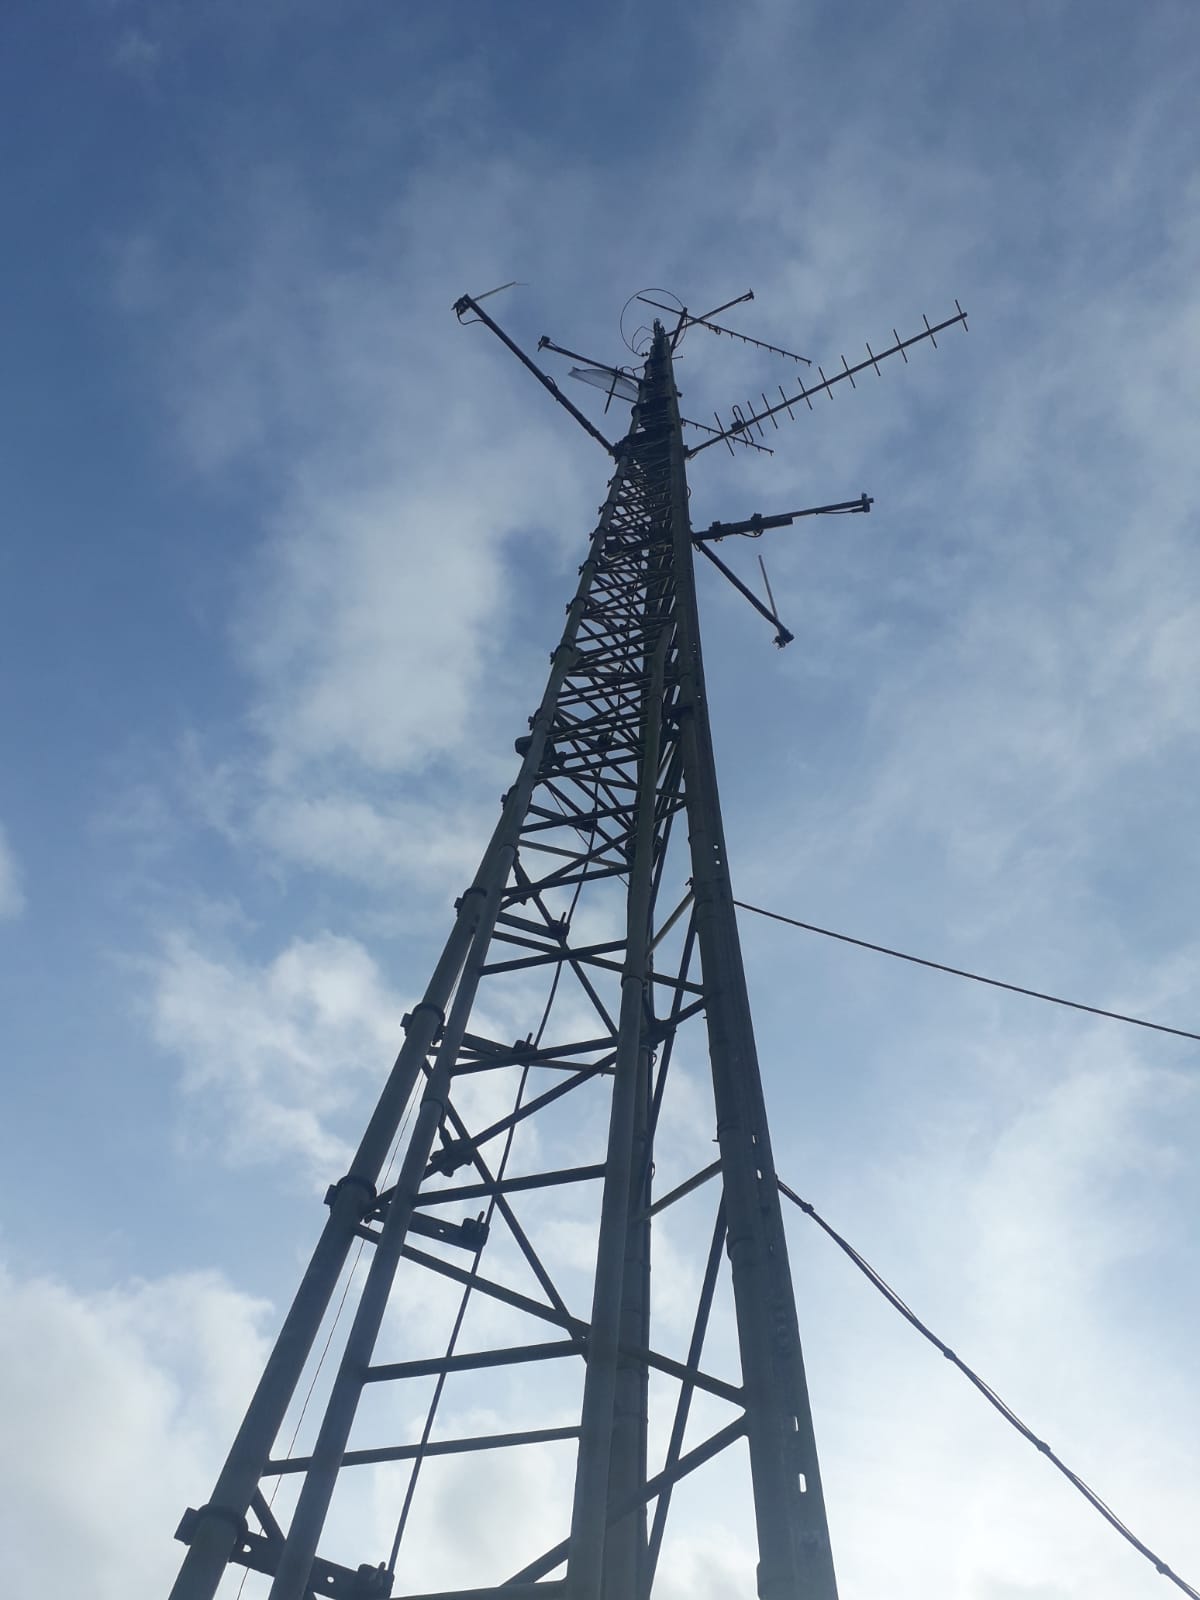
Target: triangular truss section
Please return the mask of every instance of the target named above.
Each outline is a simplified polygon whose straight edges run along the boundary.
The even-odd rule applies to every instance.
[[[751,1488],[763,1600],[835,1600],[836,1592],[796,1316],[723,840],[699,641],[681,428],[668,334],[658,326],[616,465],[538,708],[517,744],[520,770],[422,1001],[405,1020],[406,1040],[350,1170],[330,1191],[327,1225],[209,1505],[186,1515],[179,1534],[189,1545],[173,1600],[209,1600],[228,1565],[247,1567],[270,1600],[427,1594],[428,1550],[413,1547],[424,1481],[443,1457],[471,1457],[501,1485],[525,1448],[553,1449],[560,1466],[559,1526],[541,1506],[514,1534],[511,1559],[439,1593],[636,1600],[651,1596],[675,1490],[732,1445]],[[289,1454],[282,1430],[352,1249],[361,1244],[361,1269],[315,1435],[303,1453]],[[329,1506],[358,1473],[392,1471],[397,1532],[379,1548],[330,1551]],[[679,1218],[672,1249],[689,1257],[685,1295],[652,1316],[651,1244]],[[272,1510],[272,1493],[286,1480],[290,1515]],[[383,1174],[409,1108],[393,1171]],[[455,1431],[481,1415],[494,1424]]]

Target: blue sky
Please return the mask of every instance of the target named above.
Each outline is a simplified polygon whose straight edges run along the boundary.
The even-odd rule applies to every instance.
[[[706,650],[731,853],[742,898],[888,944],[1196,1029],[1200,567],[1193,482],[1200,334],[1195,7],[1061,3],[555,6],[64,2],[10,6],[0,27],[5,233],[4,537],[0,549],[0,990],[8,1096],[0,1166],[1,1404],[16,1433],[0,1492],[12,1576],[36,1594],[87,1571],[98,1600],[163,1593],[178,1508],[202,1499],[337,1175],[492,819],[603,489],[604,458],[484,333],[456,326],[451,300],[515,277],[527,285],[492,303],[509,331],[618,359],[621,303],[648,283],[712,304],[754,286],[739,326],[830,364],[965,305],[972,324],[781,431],[773,458],[704,454],[691,475],[696,523],[871,493],[873,516],[780,531],[766,551],[791,648],[702,571]],[[1200,1416],[1193,1357],[1200,1069],[1194,1047],[966,987],[752,920],[743,927],[780,1171],[1192,1582],[1200,1568],[1193,1504]],[[967,1600],[1129,1600],[1168,1592],[814,1236],[796,1229],[792,1253],[844,1596],[949,1594]],[[686,407],[704,416],[783,374],[695,331],[679,365]],[[678,1549],[673,1590],[718,1600],[748,1592],[737,1527]]]

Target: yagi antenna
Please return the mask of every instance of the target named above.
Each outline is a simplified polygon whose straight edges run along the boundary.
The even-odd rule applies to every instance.
[[[823,392],[831,397],[833,386],[847,378],[855,388],[855,375],[870,366],[880,375],[880,362],[898,353],[907,364],[907,348],[928,340],[936,347],[936,334],[959,323],[967,330],[967,315],[955,299],[956,314],[932,326],[924,316],[924,330],[904,340],[893,328],[893,345],[877,353],[867,343],[867,359],[851,366],[843,355],[842,370],[828,377],[818,365],[819,383],[800,382],[799,393],[790,395],[779,385],[779,402],[769,401],[764,391],[744,408],[734,403],[728,423],[714,412],[715,427],[676,414],[679,424],[705,434],[702,442],[684,450],[686,459],[721,441],[734,455],[737,444],[767,454],[775,453],[762,442],[766,420],[777,430],[780,411],[793,418],[801,400],[812,410],[812,397]],[[795,637],[780,619],[764,562],[758,558],[767,600],[761,599],[710,547],[733,534],[757,538],[767,529],[782,528],[804,517],[869,513],[873,500],[865,492],[855,499],[765,516],[759,513],[737,522],[714,522],[706,530],[691,533],[691,543],[775,629],[775,643],[782,647]],[[665,323],[656,320],[653,337],[665,336],[674,352],[688,326],[698,325],[810,367],[809,359],[725,327],[712,319],[731,307],[754,298],[752,290],[700,316],[694,316],[671,291],[653,288],[630,295],[621,313],[620,330],[627,346],[637,357],[645,356],[640,327],[630,339],[625,323],[634,302],[644,303],[674,318],[674,328],[669,333]],[[643,383],[633,369],[594,360],[542,336],[538,343],[538,352],[548,349],[580,364],[570,369],[570,377],[606,392],[605,413],[616,398],[634,405],[634,433],[640,404],[650,380],[650,367]],[[606,452],[620,462],[624,446],[609,442],[552,380],[479,305],[480,300],[516,284],[509,283],[476,297],[462,295],[453,306],[460,321],[483,322]]]
[[[639,294],[635,297],[644,303],[676,315],[679,319],[671,344],[675,347],[688,327],[698,325],[706,328],[716,334],[722,334],[751,346],[807,366],[813,365],[810,359],[767,342],[715,323],[710,318],[733,306],[754,299],[753,291],[751,290],[733,300],[715,308],[701,316],[690,314],[686,307],[681,310],[650,298],[645,294]]]
[[[774,454],[774,450],[743,434],[738,434],[731,437],[726,435],[720,427],[720,417],[715,417],[719,427],[714,428],[706,424],[681,416],[680,420],[683,426],[693,428],[712,436],[724,438],[732,454],[736,453],[731,449],[734,443],[746,445],[762,453]]]
[[[688,452],[690,458],[719,440],[740,436],[749,437],[753,428],[763,435],[762,422],[769,419],[777,429],[777,414],[785,410],[794,418],[792,407],[803,401],[812,409],[812,396],[824,392],[832,398],[831,391],[836,384],[848,379],[854,388],[854,375],[872,366],[879,376],[879,362],[898,353],[907,361],[907,348],[929,339],[936,349],[936,333],[959,323],[967,330],[967,315],[955,299],[956,315],[932,326],[924,316],[924,330],[903,341],[893,328],[894,345],[876,354],[867,343],[867,359],[851,367],[842,355],[843,371],[827,378],[819,365],[820,382],[808,387],[801,383],[800,392],[790,397],[780,388],[781,400],[777,403],[768,403],[764,393],[762,409],[755,411],[753,402],[745,413],[737,404],[731,407],[732,421],[724,425],[720,433],[691,448]]]

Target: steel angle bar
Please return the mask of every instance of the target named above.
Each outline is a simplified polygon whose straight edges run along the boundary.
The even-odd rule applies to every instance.
[[[421,1360],[412,1360],[375,1365],[368,1369],[365,1382],[380,1382],[529,1363],[582,1355],[586,1346],[581,1339],[570,1339],[444,1356]]]
[[[485,975],[520,970],[533,966],[544,964],[548,961],[559,962],[569,959],[592,962],[602,955],[621,950],[624,946],[624,941],[606,941],[597,945],[573,947],[567,944],[554,948],[544,948],[535,955],[527,957],[518,957],[488,964],[483,970]]]
[[[606,1060],[575,1071],[573,1077],[556,1085],[523,1104],[515,1111],[496,1121],[480,1132],[472,1136],[474,1144],[481,1146],[500,1136],[573,1090],[588,1082],[593,1081],[604,1072],[605,1066],[611,1064],[611,1056]],[[431,1172],[439,1170],[435,1159],[427,1171]]]
[[[472,1142],[469,1151],[469,1159],[479,1173],[489,1195],[550,1302],[563,1314],[568,1314],[565,1303],[511,1208],[502,1188],[490,1171],[480,1151]],[[461,1140],[466,1144],[470,1142],[470,1136],[460,1116],[449,1101],[445,1108],[447,1118],[453,1122]]]
[[[722,1170],[719,1158],[658,1199],[650,1206],[647,1214],[651,1216],[657,1215],[668,1208],[677,1201],[701,1187]]]
[[[282,1544],[284,1537],[283,1531],[273,1514],[272,1509],[259,1487],[255,1491],[251,1501],[251,1508],[258,1519],[265,1537],[274,1544]]]
[[[425,1190],[417,1197],[416,1205],[425,1207],[573,1183],[592,1181],[604,1177],[603,1163],[588,1166],[529,1174],[492,1183],[483,1182],[457,1186],[444,1190]]]
[[[551,1581],[523,1584],[509,1583],[501,1589],[490,1587],[465,1590],[443,1591],[406,1596],[403,1600],[565,1600],[569,1588],[564,1581]]]
[[[655,1044],[661,1045],[656,1079],[654,1085],[650,1113],[650,1150],[647,1155],[652,1157],[653,1141],[656,1135],[667,1081],[672,1060],[675,1037],[682,1022],[704,1007],[702,998],[689,1007],[683,1007],[684,990],[678,989],[672,998],[671,1009],[667,1016],[657,1021],[655,1029]],[[690,919],[677,970],[682,978],[689,972],[695,948],[695,916]]]
[[[737,1419],[716,1432],[703,1442],[679,1457],[673,1466],[648,1479],[638,1492],[628,1495],[610,1507],[610,1520],[614,1521],[632,1509],[658,1497],[668,1486],[672,1487],[741,1438],[745,1432],[745,1420]],[[563,1541],[530,1563],[499,1586],[500,1593],[507,1597],[510,1586],[535,1580],[554,1570],[566,1558],[569,1542]]]
[[[435,1441],[425,1443],[350,1450],[343,1452],[342,1467],[370,1465],[428,1457],[461,1454],[485,1450],[564,1441],[578,1438],[578,1427],[558,1427],[554,1428]],[[268,1461],[265,1471],[266,1476],[282,1476],[308,1472],[312,1466],[312,1457],[292,1457],[287,1459]]]
[[[455,1066],[455,1077],[501,1070],[510,1066],[527,1064],[515,1059],[509,1061],[487,1060],[462,1060]],[[537,1068],[575,1073],[579,1070],[578,1063],[563,1059],[556,1059],[549,1056],[540,1056],[528,1063],[531,1069]],[[609,1060],[589,1068],[589,1073],[611,1074],[613,1063]]]
[[[562,1312],[551,1305],[537,1301],[527,1296],[411,1246],[406,1244],[402,1252],[404,1258],[423,1266],[464,1286],[469,1283],[473,1290],[484,1294],[520,1311],[582,1336],[586,1336],[588,1324],[582,1320]]]
[[[777,631],[776,643],[783,645],[792,641],[795,637],[786,627],[776,613],[762,602],[744,582],[733,572],[731,568],[704,543],[695,545],[707,559],[719,569],[730,582],[750,603],[759,613],[776,627]]]
[[[724,1203],[723,1199],[718,1208],[690,1340],[686,1366],[690,1370],[697,1368],[702,1354],[726,1235]],[[693,1389],[692,1383],[685,1381],[678,1395],[664,1469],[667,1474],[677,1471],[682,1458],[681,1451],[689,1414]],[[648,1591],[656,1572],[675,1479],[669,1478],[658,1498],[648,1542],[647,1563]]]
[[[730,1403],[741,1407],[744,1403],[744,1390],[740,1386],[718,1378],[704,1372],[694,1363],[679,1362],[647,1347],[623,1347],[624,1351],[649,1366],[691,1387],[698,1388]]]
[[[563,939],[565,931],[561,927],[557,929],[558,936],[554,943],[547,943],[545,937],[536,938],[502,929],[493,934],[493,943],[534,951],[551,959],[561,959],[564,950]],[[543,927],[539,931],[543,936],[557,931],[552,927]]]
[[[674,977],[664,972],[653,971],[647,974],[647,981],[657,985],[682,992],[703,995],[705,991],[702,984]],[[624,970],[622,964],[600,956],[584,957],[588,965],[604,970],[619,972]]]
[[[467,1035],[467,1040],[501,1057],[507,1056],[512,1058],[499,1064],[562,1064],[558,1058],[609,1050],[614,1042],[611,1033],[602,1036],[581,1040],[566,1041],[538,1047],[527,1041],[519,1041],[515,1044],[501,1044],[479,1039],[475,1036]]]

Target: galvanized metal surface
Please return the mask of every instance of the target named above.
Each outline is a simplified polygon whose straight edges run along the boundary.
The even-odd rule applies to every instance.
[[[392,1563],[367,1550],[340,1564],[317,1552],[339,1478],[380,1464],[484,1453],[499,1474],[512,1447],[576,1445],[570,1525],[535,1560],[516,1561],[465,1596],[567,1594],[576,1600],[642,1600],[651,1594],[674,1487],[742,1437],[748,1442],[763,1600],[837,1600],[818,1465],[725,849],[701,658],[682,438],[668,334],[658,327],[626,436],[539,706],[518,745],[522,766],[427,990],[350,1171],[330,1192],[330,1217],[209,1505],[186,1516],[179,1535],[190,1545],[171,1600],[210,1600],[230,1562],[271,1576],[270,1600],[305,1600],[309,1594],[406,1596],[404,1545]],[[352,1447],[352,1431],[365,1391],[486,1371],[557,1373],[583,1363],[578,1421],[431,1439],[432,1412],[421,1439]],[[406,1350],[402,1360],[376,1358],[381,1329],[401,1276],[407,1305],[419,1298],[421,1273],[559,1332],[481,1349]],[[678,1032],[705,1016],[716,1114],[689,1172],[654,1198],[654,1149]],[[673,1207],[703,1194],[712,1206],[698,1244],[701,1285],[686,1347],[676,1355],[655,1346],[649,1279],[654,1230]],[[271,1454],[354,1239],[369,1240],[369,1264],[310,1453],[290,1459]],[[535,1204],[551,1194],[595,1197],[596,1264],[588,1307],[572,1306],[540,1242]],[[548,1136],[531,1171],[506,1173],[511,1141],[604,1094],[608,1131],[602,1161],[567,1159]],[[704,1369],[705,1341],[724,1273],[726,1253],[741,1362],[740,1381]],[[679,1387],[662,1464],[648,1460],[649,1385],[666,1377]],[[482,1122],[463,1111],[465,1089],[480,1077],[520,1085],[507,1113]],[[684,1449],[685,1427],[697,1393],[716,1398],[735,1415],[700,1444]],[[394,1185],[377,1194],[388,1151],[417,1088],[420,1098]],[[262,1485],[282,1478],[302,1480],[289,1527],[276,1525]],[[528,1010],[522,1038],[493,1037],[499,1000]],[[442,1216],[442,1209],[483,1203],[484,1218]],[[491,1260],[523,1263],[519,1288]],[[569,1024],[550,1044],[542,1036],[560,1013]]]

